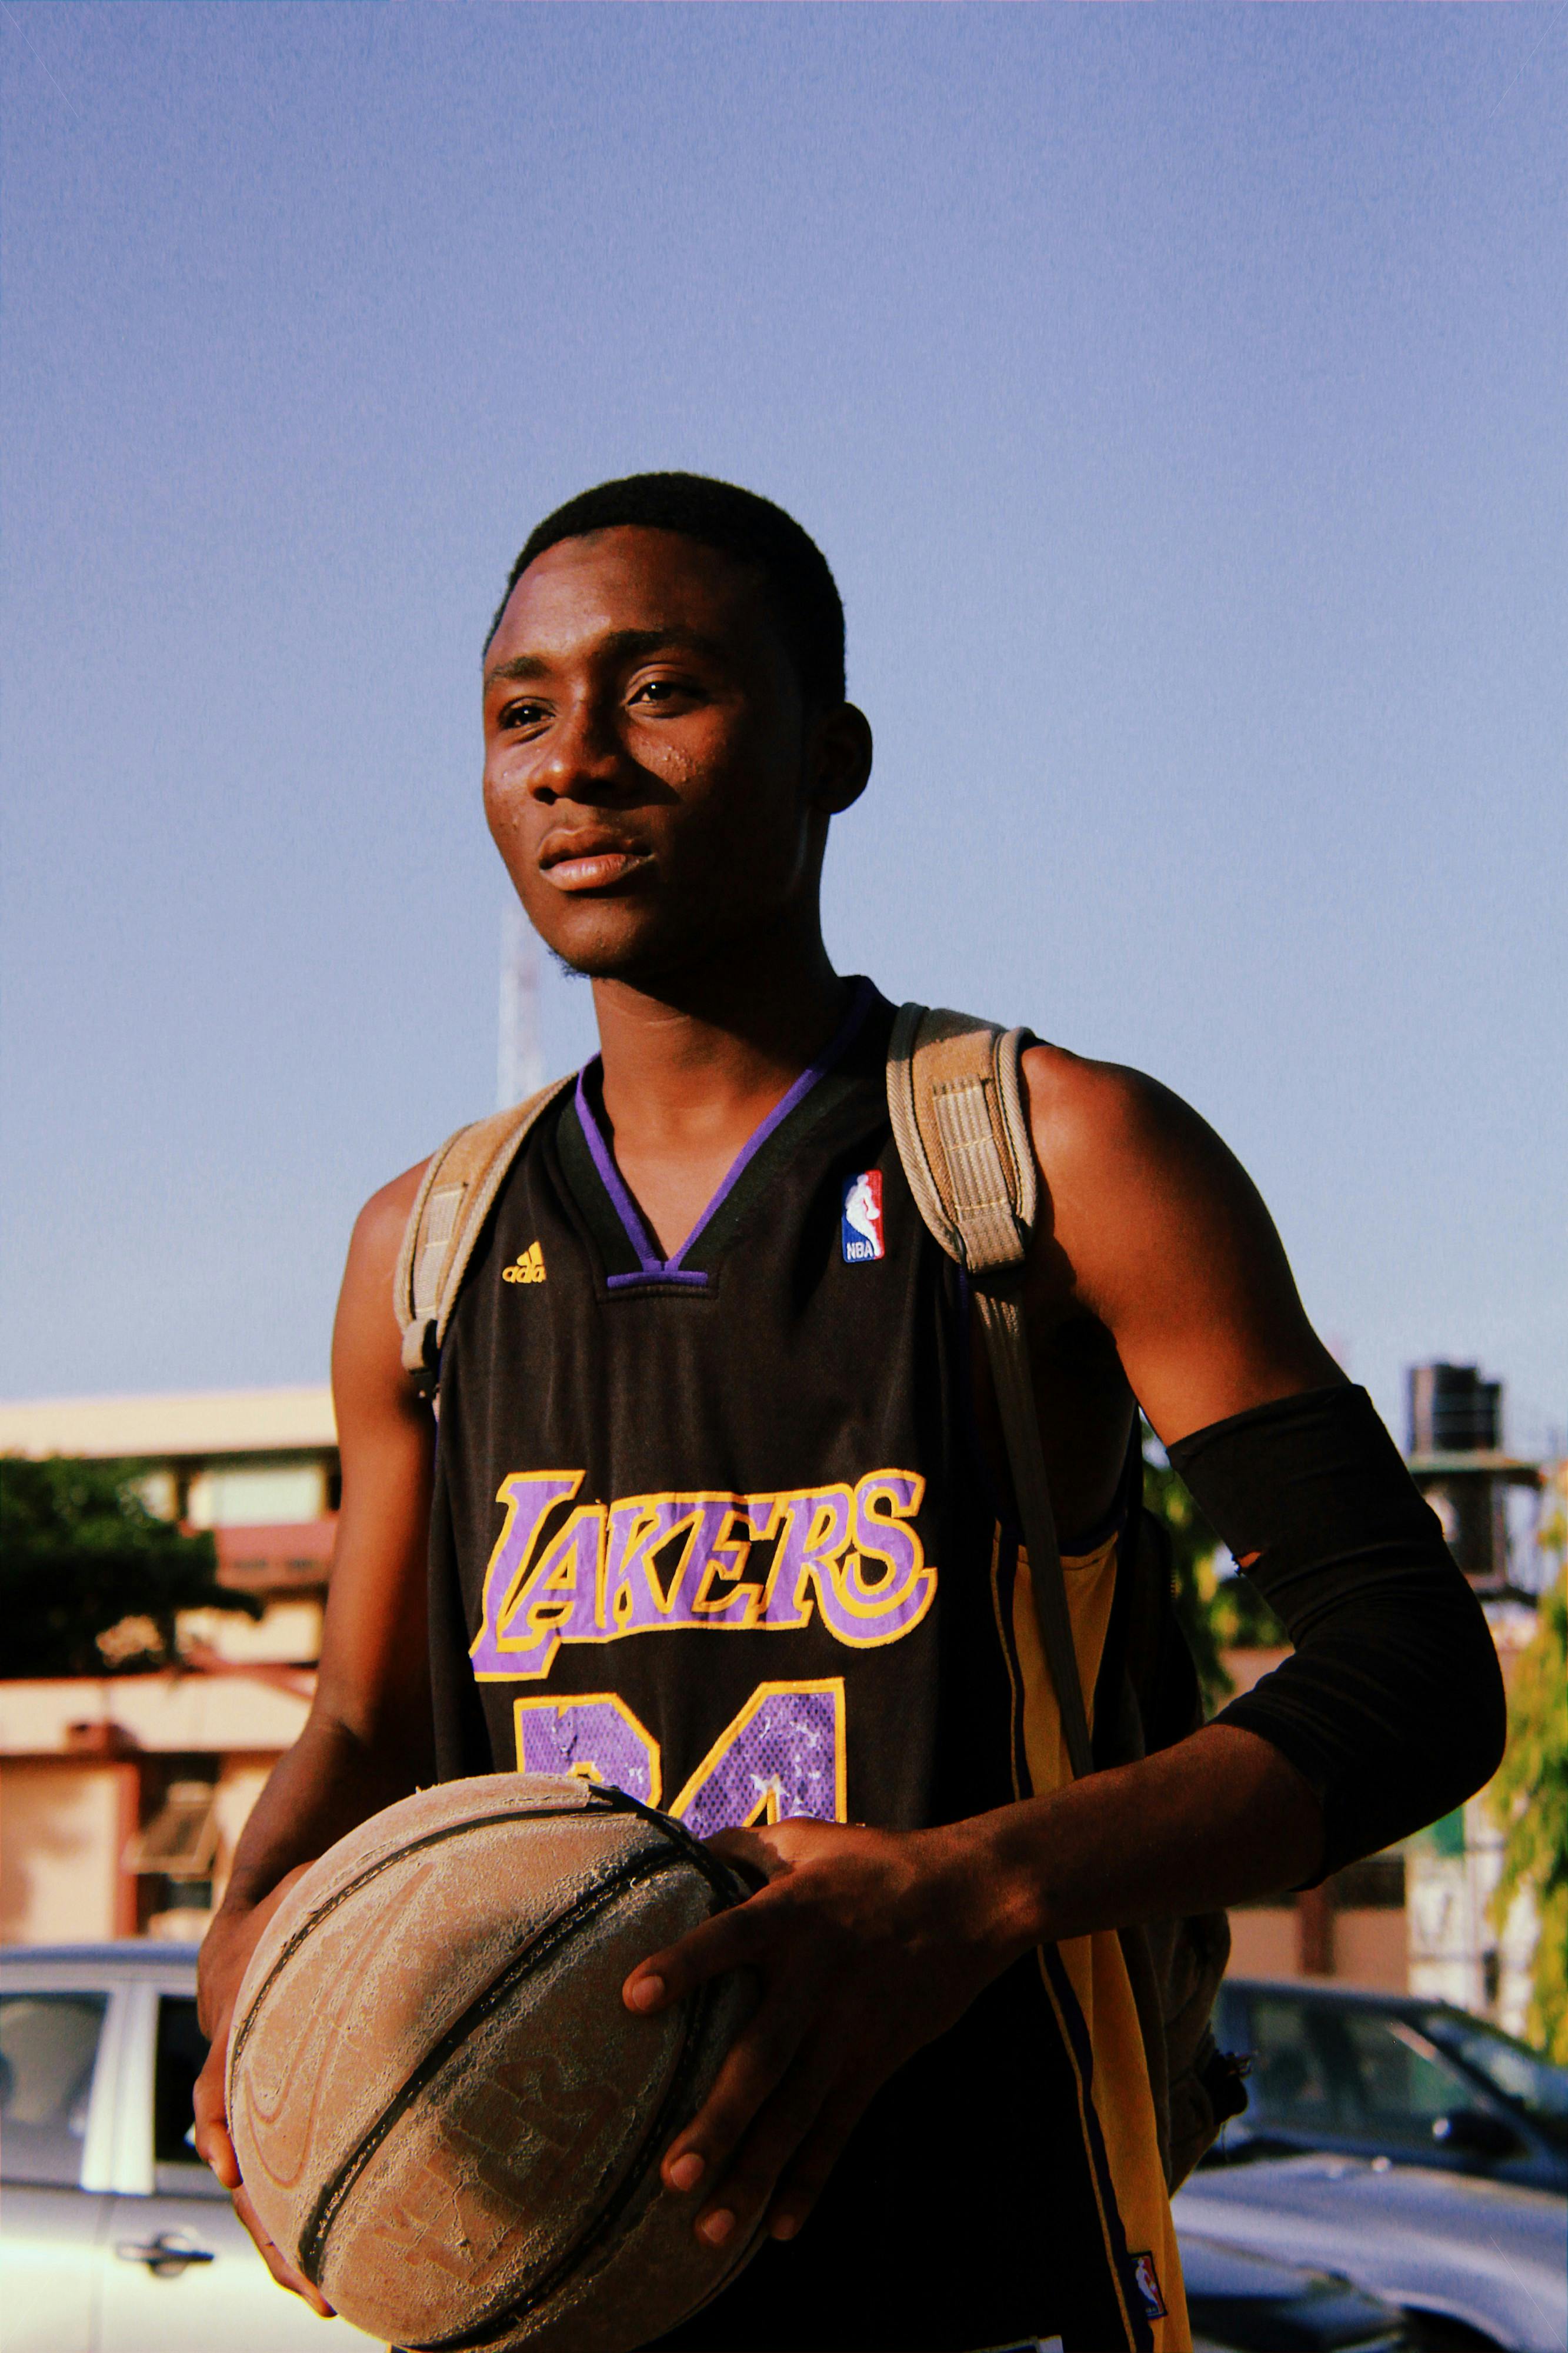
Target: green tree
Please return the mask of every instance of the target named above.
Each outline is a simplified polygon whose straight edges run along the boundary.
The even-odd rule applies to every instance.
[[[178,1662],[177,1612],[213,1607],[259,1617],[260,1601],[217,1585],[216,1547],[210,1533],[188,1534],[150,1510],[137,1487],[148,1466],[133,1461],[0,1457],[0,1600],[6,1633],[6,1672],[13,1676],[45,1677],[164,1667]]]
[[[1177,1472],[1165,1461],[1152,1433],[1145,1429],[1144,1499],[1146,1507],[1163,1522],[1171,1542],[1174,1609],[1196,1666],[1206,1715],[1211,1715],[1236,1688],[1222,1656],[1227,1647],[1284,1645],[1289,1639],[1271,1609],[1244,1575],[1219,1576],[1218,1564],[1224,1549]]]
[[[1527,1888],[1533,1895],[1540,1924],[1528,2023],[1529,2036],[1556,2062],[1568,2064],[1568,1567],[1565,1561],[1552,1589],[1541,1598],[1537,1632],[1520,1658],[1510,1694],[1508,1746],[1503,1763],[1487,1794],[1504,1834],[1503,1872],[1493,1900],[1493,1918],[1500,1928],[1516,1894]],[[1562,1557],[1568,1553],[1568,1472],[1560,1472],[1557,1510],[1542,1532],[1542,1548]]]
[[[1178,1473],[1146,1448],[1143,1489],[1145,1506],[1164,1526],[1171,1548],[1174,1609],[1197,1671],[1205,1715],[1211,1715],[1235,1687],[1222,1659],[1214,1615],[1215,1539]]]

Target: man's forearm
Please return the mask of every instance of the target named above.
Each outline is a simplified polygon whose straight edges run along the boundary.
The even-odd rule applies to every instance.
[[[222,1997],[232,1934],[292,1871],[317,1859],[333,1843],[381,1809],[409,1794],[416,1785],[416,1759],[372,1749],[340,1721],[325,1714],[312,1715],[300,1738],[275,1767],[241,1834],[222,1906],[202,1954],[199,1974],[204,2025],[211,2030],[210,2010]]]
[[[1305,1780],[1267,1740],[1239,1728],[1215,1724],[1142,1761],[1094,1774],[1047,1798],[1023,1800],[961,1827],[998,1908],[997,1933],[1008,1958],[1031,1947],[1097,1930],[1215,1909],[1300,1885],[1317,1871],[1323,1836],[1321,1809]]]

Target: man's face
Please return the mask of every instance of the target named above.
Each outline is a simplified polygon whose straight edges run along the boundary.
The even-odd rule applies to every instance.
[[[595,976],[646,981],[699,961],[814,895],[827,815],[845,797],[813,792],[820,766],[795,671],[754,575],[729,557],[668,531],[623,526],[562,542],[534,561],[514,588],[485,658],[485,807],[494,840],[539,934],[568,965]]]

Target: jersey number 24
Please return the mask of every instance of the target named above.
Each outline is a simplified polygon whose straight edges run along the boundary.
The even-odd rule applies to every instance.
[[[667,1810],[701,1839],[726,1828],[752,1826],[795,1817],[842,1821],[846,1817],[845,1693],[843,1677],[761,1683],[719,1737]],[[618,1695],[601,1694],[572,1698],[526,1697],[514,1702],[517,1766],[523,1772],[572,1775],[616,1786],[652,1807],[664,1803],[659,1744]]]

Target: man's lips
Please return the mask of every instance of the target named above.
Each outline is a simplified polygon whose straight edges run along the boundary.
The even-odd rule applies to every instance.
[[[636,843],[593,828],[548,836],[539,854],[540,871],[553,888],[567,893],[585,892],[612,887],[648,862],[649,853]]]

